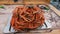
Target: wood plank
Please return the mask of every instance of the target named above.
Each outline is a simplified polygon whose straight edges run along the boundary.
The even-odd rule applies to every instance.
[[[60,10],[56,9],[55,7],[50,4],[49,6],[51,10],[52,9],[59,17],[60,15]]]
[[[14,0],[0,0],[0,4],[43,4],[50,3],[50,0],[20,0],[17,2],[12,1]]]

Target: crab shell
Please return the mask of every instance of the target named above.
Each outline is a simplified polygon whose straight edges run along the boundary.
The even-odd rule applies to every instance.
[[[31,7],[23,6],[19,6],[15,8],[13,12],[13,16],[12,17],[10,25],[11,23],[11,27],[12,27],[17,31],[21,31],[25,29],[31,29],[32,30],[38,28],[40,26],[42,26],[45,21],[44,14],[42,10],[38,7],[37,6],[33,6],[33,8]]]

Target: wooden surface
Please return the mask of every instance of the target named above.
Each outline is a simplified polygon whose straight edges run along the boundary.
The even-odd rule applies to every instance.
[[[52,9],[59,17],[60,15],[60,10],[56,9],[54,6],[50,5],[49,4],[50,9]]]
[[[60,29],[56,29],[58,30],[53,30],[52,32],[40,33],[21,33],[24,34],[60,34]],[[17,32],[17,34],[18,34],[18,33]],[[19,34],[20,34],[20,33],[19,32]]]
[[[24,0],[24,3],[27,4],[45,4],[50,3],[50,0]]]
[[[57,30],[54,30],[51,32],[39,33],[15,33],[18,34],[60,34],[60,29],[55,29]],[[14,34],[12,33],[5,33],[8,34]],[[2,34],[4,33],[0,33],[1,34]]]
[[[50,0],[20,0],[17,2],[12,1],[14,0],[0,0],[0,4],[43,4],[50,3]]]

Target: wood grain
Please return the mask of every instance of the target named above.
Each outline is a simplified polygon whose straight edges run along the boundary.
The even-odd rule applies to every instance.
[[[51,10],[52,9],[59,17],[60,15],[60,10],[56,9],[55,7],[50,4],[49,6]]]
[[[17,2],[12,1],[14,0],[0,0],[0,4],[43,4],[50,3],[50,0],[21,0],[20,2],[20,0]]]

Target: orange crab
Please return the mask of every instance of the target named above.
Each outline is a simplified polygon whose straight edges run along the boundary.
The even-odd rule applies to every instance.
[[[13,28],[17,31],[21,31],[25,29],[31,29],[32,30],[38,28],[40,26],[42,26],[45,21],[45,20],[43,13],[44,14],[43,12],[39,7],[35,6],[19,6],[18,8],[17,6],[13,12],[13,14],[12,18],[11,23],[10,23]]]

